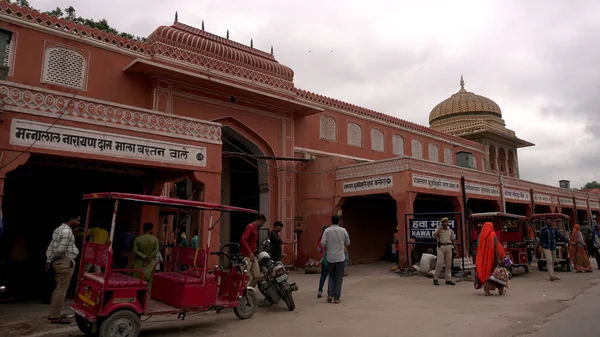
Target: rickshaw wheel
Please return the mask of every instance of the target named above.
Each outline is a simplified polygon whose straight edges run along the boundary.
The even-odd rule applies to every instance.
[[[126,309],[122,309],[113,313],[102,322],[99,331],[99,337],[138,337],[140,333],[140,320],[138,315],[132,311]]]
[[[81,332],[88,336],[97,336],[99,331],[93,332],[93,324],[88,321],[84,318],[78,315],[75,316],[77,325]]]
[[[239,301],[239,305],[233,309],[236,316],[240,319],[247,319],[251,318],[254,314],[258,305],[258,299],[256,294],[254,291],[246,290],[247,294],[242,296]]]

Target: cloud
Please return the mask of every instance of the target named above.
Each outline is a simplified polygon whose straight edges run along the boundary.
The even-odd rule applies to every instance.
[[[255,47],[267,51],[273,44],[277,60],[294,69],[296,86],[427,125],[429,112],[438,103],[457,91],[460,74],[465,76],[467,90],[491,98],[501,106],[508,127],[516,131],[519,137],[534,142],[536,147],[519,150],[520,173],[523,178],[553,185],[560,179],[569,179],[576,188],[593,179],[595,168],[600,173],[600,153],[594,151],[600,144],[600,94],[600,73],[596,69],[600,54],[600,22],[597,18],[600,2],[592,0],[558,1],[529,0],[484,1],[480,0],[415,2],[384,0],[375,2],[330,0],[293,2],[270,0],[255,2],[238,0],[226,1],[174,1],[142,0],[93,2],[85,0],[31,0],[32,5],[45,10],[73,5],[81,16],[107,19],[117,29],[145,37],[158,25],[172,24],[176,9],[182,22],[199,27],[203,19],[207,30],[223,36],[229,28],[231,39],[248,44],[253,37]]]

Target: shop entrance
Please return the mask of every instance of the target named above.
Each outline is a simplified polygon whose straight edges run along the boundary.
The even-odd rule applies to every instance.
[[[391,256],[391,247],[398,222],[396,216],[396,202],[392,197],[387,194],[379,194],[375,195],[352,197],[346,198],[342,207],[342,224],[347,230],[351,240],[351,244],[348,248],[351,264],[357,264],[373,263],[384,260],[390,260]]]
[[[221,194],[221,200],[223,204],[258,210],[268,216],[269,191],[266,161],[254,158],[254,156],[263,156],[262,152],[256,145],[232,128],[224,126],[222,130],[223,143],[222,147],[223,155],[222,159]],[[228,214],[223,218],[221,226],[221,244],[232,242],[239,243],[245,227],[255,219],[255,215],[238,212]]]
[[[545,205],[535,205],[534,212],[536,214],[553,213],[553,211],[552,207]]]
[[[507,202],[506,205],[506,213],[524,216],[529,216],[528,211],[530,208],[528,205],[524,204],[515,203],[511,203]]]
[[[413,206],[414,212],[413,219],[430,219],[435,220],[427,213],[444,213],[446,214],[461,211],[458,202],[458,198],[443,196],[418,193]],[[436,245],[436,239],[419,238],[415,238],[413,242],[417,243],[411,246],[411,261],[414,263],[420,260],[422,254],[427,252],[431,248],[435,253],[437,248]],[[449,215],[441,215],[439,221],[442,217],[446,217]],[[460,233],[454,233],[458,236]]]
[[[467,206],[468,214],[473,214],[491,212],[499,212],[499,206],[497,201],[481,199],[469,198],[467,202]]]
[[[579,210],[578,208],[577,213],[577,223],[581,225],[585,221],[587,221],[589,224],[589,219],[587,214],[588,214],[586,210]]]
[[[561,213],[569,216],[569,222],[570,226],[569,230],[571,230],[576,223],[577,220],[574,213],[574,210],[570,208],[562,208]]]
[[[46,250],[51,239],[52,232],[72,214],[79,214],[85,222],[86,204],[82,199],[82,194],[98,192],[111,192],[144,193],[144,183],[154,177],[154,171],[97,162],[45,156],[32,156],[28,163],[9,173],[6,177],[2,209],[4,214],[5,232],[0,241],[1,258],[6,262],[8,281],[7,287],[17,299],[28,299],[48,296],[52,288],[46,285],[47,275],[44,271]],[[117,220],[131,222],[133,234],[137,234],[134,230],[139,224],[139,209],[123,210],[123,218]],[[81,247],[82,237],[75,241]]]

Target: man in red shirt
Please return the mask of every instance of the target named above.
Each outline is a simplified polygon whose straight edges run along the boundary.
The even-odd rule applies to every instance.
[[[255,253],[257,252],[258,234],[259,229],[266,223],[266,218],[263,214],[259,214],[254,222],[250,223],[245,229],[242,235],[240,252],[246,259],[248,263],[248,272],[251,279],[248,285],[251,287],[255,287],[260,277],[260,271],[257,259],[256,260]]]

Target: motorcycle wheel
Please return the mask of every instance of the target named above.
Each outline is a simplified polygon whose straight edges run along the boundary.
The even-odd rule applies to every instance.
[[[292,295],[292,291],[291,290],[289,290],[285,292],[287,293],[283,299],[287,306],[290,312],[295,310],[295,303]]]

